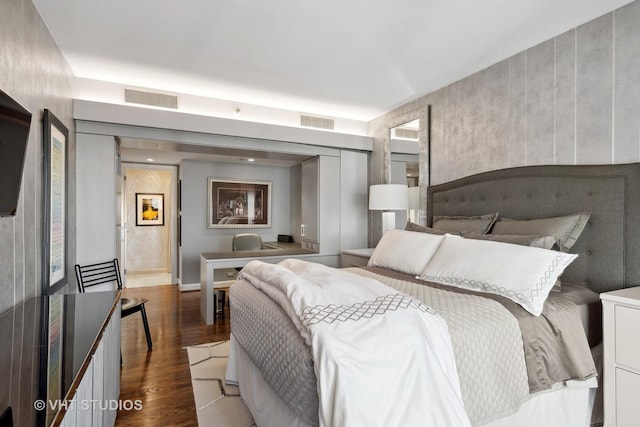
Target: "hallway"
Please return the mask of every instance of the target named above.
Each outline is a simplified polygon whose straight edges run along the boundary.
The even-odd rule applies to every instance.
[[[125,287],[130,288],[136,288],[152,286],[169,285],[173,285],[170,272],[147,273],[145,272],[134,272],[125,274]]]

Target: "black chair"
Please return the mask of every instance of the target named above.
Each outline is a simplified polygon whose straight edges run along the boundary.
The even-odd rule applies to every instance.
[[[109,283],[113,284],[115,281],[118,290],[122,290],[122,281],[120,273],[119,264],[117,258],[111,261],[86,265],[83,266],[76,264],[75,269],[79,292],[84,293],[87,288],[102,284]],[[147,340],[148,350],[152,350],[152,342],[146,314],[145,305],[148,300],[144,298],[124,297],[121,300],[121,317],[123,318],[137,312],[141,313],[142,320]]]

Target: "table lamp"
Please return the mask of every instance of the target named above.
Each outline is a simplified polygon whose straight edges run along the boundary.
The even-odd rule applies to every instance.
[[[389,230],[395,229],[395,210],[406,210],[408,205],[408,189],[407,185],[399,184],[380,184],[370,186],[369,199],[369,210],[382,210],[383,234]]]
[[[409,221],[415,223],[419,223],[418,209],[419,211],[419,190],[420,190],[418,186],[408,187],[408,211]]]

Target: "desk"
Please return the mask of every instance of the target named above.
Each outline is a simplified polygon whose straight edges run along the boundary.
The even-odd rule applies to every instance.
[[[321,254],[302,248],[299,243],[264,242],[262,250],[238,251],[227,251],[203,253],[200,258],[200,304],[202,317],[207,325],[214,324],[215,320],[214,306],[215,270],[220,269],[242,267],[254,259],[269,263],[277,263],[288,258],[299,258],[335,267],[339,265],[339,254]]]

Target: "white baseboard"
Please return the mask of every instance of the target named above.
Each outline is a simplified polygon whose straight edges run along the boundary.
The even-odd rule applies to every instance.
[[[181,292],[190,291],[194,291],[198,290],[198,292],[201,288],[201,284],[199,283],[186,284],[182,284],[180,281],[178,284],[179,289]]]

